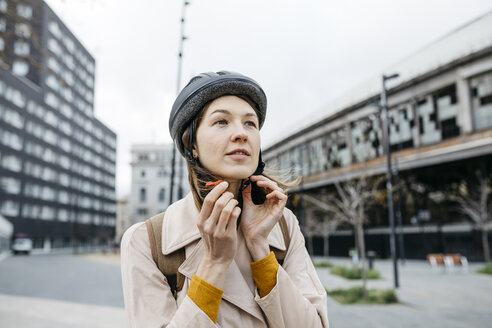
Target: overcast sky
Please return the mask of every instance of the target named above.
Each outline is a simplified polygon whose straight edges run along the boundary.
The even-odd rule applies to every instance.
[[[320,1],[258,0],[238,1],[224,0],[191,1],[187,8],[185,32],[188,37],[184,47],[182,86],[194,75],[206,71],[232,70],[252,77],[262,85],[268,97],[268,112],[266,122],[262,130],[262,145],[266,146],[305,118],[317,112],[325,105],[342,93],[374,76],[379,75],[388,67],[462,25],[492,9],[491,0],[398,0]],[[94,57],[96,62],[95,116],[118,134],[117,163],[117,196],[129,194],[131,180],[130,161],[130,145],[138,143],[171,143],[168,128],[168,118],[177,90],[177,60],[182,0],[47,0],[47,2]]]

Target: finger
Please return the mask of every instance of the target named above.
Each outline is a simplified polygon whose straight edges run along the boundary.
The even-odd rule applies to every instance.
[[[276,182],[269,180],[259,180],[261,181],[257,181],[256,184],[261,187],[267,188],[271,190],[281,190],[281,189]]]
[[[275,190],[265,196],[267,197],[265,198],[270,199],[276,198],[281,202],[286,202],[288,197],[283,192],[278,190]]]
[[[207,219],[210,215],[218,198],[225,192],[228,186],[228,182],[224,181],[213,188],[204,199],[200,213],[200,219],[203,221]]]
[[[222,210],[220,214],[220,216],[217,223],[217,227],[218,231],[225,231],[229,220],[234,210],[239,203],[236,199],[231,199],[227,204]]]
[[[274,182],[273,180],[263,175],[254,175],[250,176],[250,179],[254,181],[270,181]]]
[[[280,215],[285,207],[287,200],[287,196],[284,194],[278,191],[273,191],[273,192],[267,195],[266,198],[275,202],[272,207],[272,215],[276,217]]]
[[[206,225],[210,227],[213,230],[217,229],[216,228],[217,223],[220,217],[221,213],[228,203],[233,199],[234,199],[234,195],[230,192],[225,192],[218,198],[214,205],[212,212],[207,220]]]
[[[241,208],[239,207],[235,207],[228,221],[226,228],[226,230],[233,230],[235,231],[237,227],[237,221],[239,216],[241,212]]]

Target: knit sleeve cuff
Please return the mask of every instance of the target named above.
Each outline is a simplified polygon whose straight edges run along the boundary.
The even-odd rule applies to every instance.
[[[270,252],[270,254],[264,258],[258,261],[250,263],[253,278],[257,286],[260,297],[263,297],[269,294],[270,292],[275,286],[277,282],[277,273],[279,265],[275,257],[274,252]]]
[[[194,303],[203,311],[204,311],[213,322],[216,323],[217,318],[220,304],[223,293],[223,290],[219,289],[198,277],[197,275],[193,275],[187,294]]]

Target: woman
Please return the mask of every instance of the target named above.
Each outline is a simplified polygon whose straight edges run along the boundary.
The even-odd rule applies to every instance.
[[[171,290],[176,285],[165,277],[153,259],[148,227],[143,222],[135,224],[126,231],[122,241],[121,254],[123,287],[126,309],[131,327],[328,327],[326,295],[306,250],[296,217],[285,206],[288,197],[275,181],[262,174],[264,165],[261,159],[259,130],[264,122],[266,111],[266,97],[260,86],[253,80],[240,74],[222,71],[215,73],[205,73],[194,77],[178,96],[173,106],[169,123],[171,135],[179,150],[187,160],[191,193],[168,207],[162,218],[162,245],[159,250],[165,256],[181,250],[185,256],[177,271],[185,277],[181,288],[174,296]],[[272,249],[286,252],[281,267]]]

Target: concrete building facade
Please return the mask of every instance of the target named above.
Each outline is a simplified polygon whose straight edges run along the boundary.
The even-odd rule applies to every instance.
[[[20,0],[0,0],[0,146],[1,212],[14,226],[14,235],[23,235],[33,239],[35,248],[70,247],[76,245],[99,245],[109,243],[114,237],[115,215],[115,182],[116,134],[94,116],[93,104],[94,100],[95,60],[79,41],[44,1]]]
[[[173,144],[144,144],[131,146],[131,161],[132,173],[131,192],[129,201],[130,211],[130,216],[133,223],[141,221],[166,210],[170,202],[170,185],[172,154]],[[189,191],[188,175],[186,165],[180,153],[176,152],[179,161],[176,161],[176,169],[174,181],[174,186],[173,201],[180,199]]]
[[[386,74],[400,73],[400,78],[388,82],[389,130],[389,144],[403,184],[409,185],[419,183],[430,188],[421,194],[409,193],[402,196],[400,209],[403,216],[403,229],[408,257],[421,258],[432,252],[461,252],[473,259],[479,259],[481,255],[479,233],[465,215],[452,208],[452,203],[438,200],[436,196],[446,186],[475,181],[477,170],[490,178],[492,163],[492,12],[489,12],[412,55],[387,70]],[[381,77],[376,78],[354,89],[321,110],[319,116],[303,123],[265,149],[263,153],[268,166],[285,170],[294,168],[304,177],[303,183],[290,191],[294,194],[308,193],[319,197],[333,192],[335,182],[346,181],[363,176],[367,177],[384,175],[387,171],[380,108],[374,104],[380,103]],[[380,256],[389,256],[387,208],[385,202],[369,208],[366,235],[368,249],[375,249]],[[345,256],[354,244],[352,229],[343,226],[330,237],[330,254]],[[298,211],[301,221],[324,216],[329,220],[329,214],[303,201],[291,205]],[[315,252],[322,252],[323,240],[319,238],[315,241]]]

